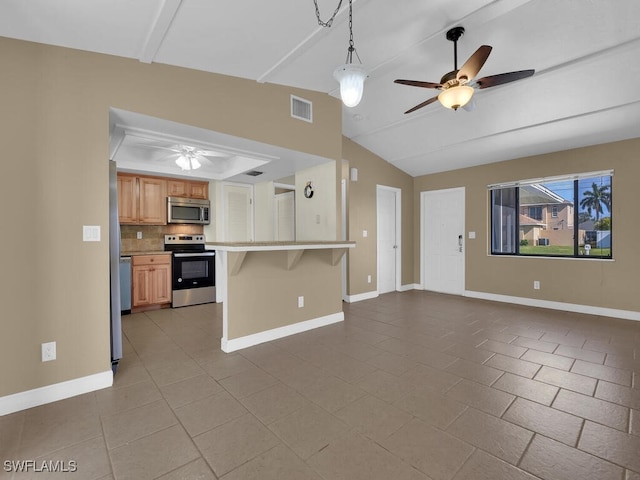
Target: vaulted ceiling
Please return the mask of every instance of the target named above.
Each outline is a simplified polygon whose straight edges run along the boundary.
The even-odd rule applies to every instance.
[[[413,176],[640,136],[640,89],[637,85],[640,74],[640,2],[636,0],[402,0],[353,0],[353,27],[356,50],[369,73],[362,102],[354,108],[343,107],[343,134]],[[0,4],[0,36],[114,55],[325,92],[338,97],[338,86],[331,73],[345,61],[348,43],[348,0],[344,0],[331,28],[319,27],[312,0],[247,1],[213,0],[3,0]],[[439,82],[443,74],[453,70],[453,44],[445,38],[446,31],[461,24],[467,31],[458,43],[459,66],[481,45],[490,45],[494,48],[478,77],[531,68],[537,70],[533,77],[497,87],[474,91],[474,109],[453,111],[434,103],[406,116],[403,112],[435,95],[438,91],[395,84],[393,80],[399,78]],[[317,0],[322,20],[330,17],[340,0]]]

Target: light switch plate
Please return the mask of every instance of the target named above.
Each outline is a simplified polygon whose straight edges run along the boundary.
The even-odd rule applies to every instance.
[[[83,225],[83,242],[99,242],[101,234],[101,226],[97,226]]]
[[[367,230],[363,230],[363,237],[365,237],[365,239],[368,235],[368,231]]]
[[[475,231],[472,231],[468,232],[468,238],[471,239],[475,239],[476,237],[476,233]]]

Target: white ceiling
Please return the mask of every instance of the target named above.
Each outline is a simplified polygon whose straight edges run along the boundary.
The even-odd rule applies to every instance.
[[[553,151],[640,136],[640,61],[640,0],[402,0],[353,0],[353,24],[355,47],[369,73],[362,102],[353,109],[343,107],[343,134],[413,176]],[[344,1],[331,29],[318,26],[312,0],[247,1],[213,0],[3,0],[0,4],[0,35],[15,38],[120,56],[326,92],[337,97],[337,84],[331,74],[345,60],[348,43],[348,0]],[[445,39],[447,29],[462,24],[467,31],[457,44],[459,66],[483,43],[494,47],[478,77],[531,68],[536,70],[534,77],[474,93],[475,110],[448,111],[437,102],[406,116],[402,112],[435,95],[437,91],[394,84],[396,78],[439,82],[442,75],[453,69],[453,44]],[[248,153],[258,156],[293,157],[292,152],[273,152],[269,147],[167,123],[149,128],[150,119],[146,125],[130,123],[129,128],[158,129],[157,133],[215,145],[231,154]],[[338,0],[317,0],[324,21],[337,7]],[[271,161],[264,166],[276,167],[281,161]]]

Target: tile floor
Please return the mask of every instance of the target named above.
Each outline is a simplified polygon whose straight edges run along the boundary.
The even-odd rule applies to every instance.
[[[544,310],[413,291],[345,305],[345,322],[229,354],[220,352],[221,306],[213,304],[124,316],[125,353],[112,388],[0,417],[0,456],[3,460],[75,461],[79,472],[66,476],[85,479],[172,479],[279,480],[312,479],[533,480],[640,480],[640,322]],[[13,474],[2,469],[0,478],[61,478],[64,474]]]

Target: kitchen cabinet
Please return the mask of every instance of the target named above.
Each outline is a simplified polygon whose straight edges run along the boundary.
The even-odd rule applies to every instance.
[[[139,224],[166,225],[167,221],[166,186],[166,180],[157,178],[143,177],[139,177]]]
[[[121,224],[128,224],[137,223],[138,217],[137,196],[137,177],[128,175],[117,174],[118,207],[119,219]]]
[[[171,302],[171,255],[137,255],[132,257],[132,307],[134,308],[167,304]]]
[[[117,178],[119,220],[121,224],[129,224],[166,225],[167,221],[166,203],[167,191],[167,180],[163,178],[118,173]]]
[[[171,179],[167,181],[167,188],[168,196],[177,197],[183,197],[199,199],[208,199],[208,182],[176,179]]]

